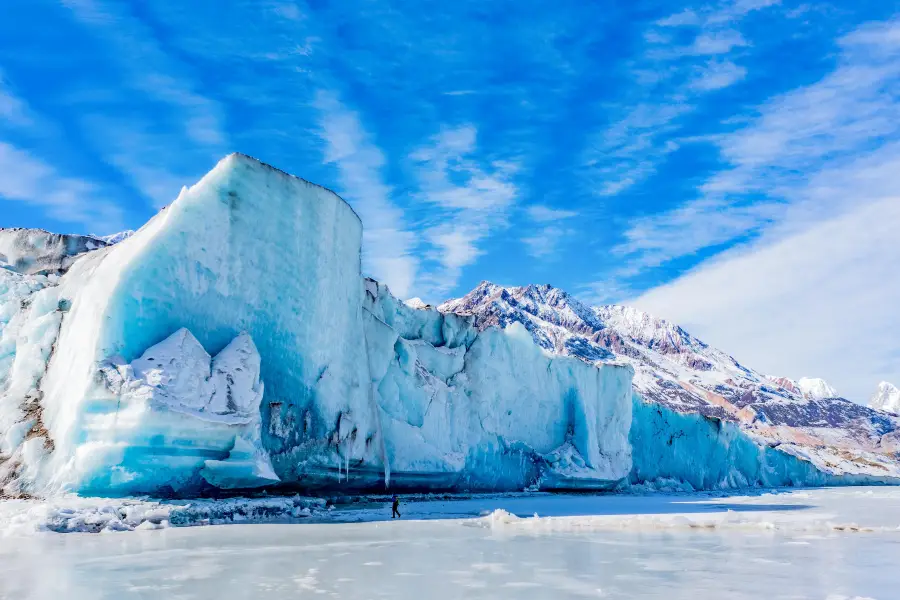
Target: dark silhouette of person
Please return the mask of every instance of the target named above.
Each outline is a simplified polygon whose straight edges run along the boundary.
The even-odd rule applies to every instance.
[[[399,500],[397,496],[393,494],[392,499],[392,519],[401,517],[399,510]]]

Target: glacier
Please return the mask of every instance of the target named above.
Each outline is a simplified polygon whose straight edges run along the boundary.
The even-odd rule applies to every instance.
[[[98,495],[201,495],[217,490],[419,489],[510,490],[538,486],[544,489],[610,489],[625,480],[631,470],[631,366],[616,364],[593,365],[540,348],[520,324],[480,332],[470,319],[397,300],[385,286],[360,275],[361,223],[349,205],[332,192],[242,155],[232,154],[136,232],[83,253],[64,244],[52,269],[35,269],[18,258],[15,269],[0,269],[0,484],[6,495],[49,495],[67,492]]]
[[[472,317],[481,331],[521,322],[537,344],[555,354],[573,356],[591,364],[623,363],[635,368],[631,434],[633,468],[624,489],[701,490],[753,487],[839,485],[900,482],[900,418],[829,396],[834,391],[821,380],[803,380],[807,390],[787,378],[772,379],[751,370],[720,350],[712,348],[679,327],[631,307],[611,305],[589,308],[563,291],[544,284],[510,288],[484,281],[467,295],[438,306],[444,312]]]
[[[644,400],[635,393],[630,441],[633,449],[633,467],[628,483],[637,488],[665,491],[685,491],[763,487],[815,486],[841,483],[841,479],[819,470],[813,463],[754,440],[733,423],[694,414],[676,412],[662,405]],[[847,477],[845,483],[850,484],[859,480]]]

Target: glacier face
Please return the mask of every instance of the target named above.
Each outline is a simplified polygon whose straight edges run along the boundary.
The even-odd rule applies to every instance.
[[[633,449],[633,468],[628,481],[633,485],[657,490],[682,491],[760,487],[811,486],[841,483],[841,478],[819,470],[812,462],[775,448],[746,434],[737,424],[692,413],[679,413],[661,404],[644,400],[635,392],[632,425],[630,439]],[[859,478],[849,477],[843,483],[847,484],[867,480],[863,477]]]
[[[439,310],[473,317],[478,329],[521,322],[539,345],[557,354],[575,356],[594,364],[612,361],[632,365],[635,370],[634,388],[642,402],[635,402],[631,433],[634,467],[630,482],[669,486],[675,480],[689,487],[730,487],[748,485],[771,485],[775,482],[816,485],[826,482],[897,481],[900,476],[900,418],[837,398],[818,398],[804,392],[798,384],[787,379],[773,380],[738,363],[734,358],[702,342],[679,327],[631,307],[615,306],[586,307],[563,291],[547,286],[504,288],[485,281],[466,296],[440,305]],[[806,387],[825,395],[831,393],[823,383]]]
[[[631,466],[629,441],[631,369],[627,366],[611,365],[592,366],[568,357],[553,356],[535,345],[520,324],[477,332],[469,319],[400,303],[379,283],[367,279],[364,312],[373,392],[378,408],[391,480],[420,486],[422,467],[442,473],[448,488],[485,489],[519,489],[536,484],[545,489],[601,489],[610,487],[626,476]]]
[[[0,408],[0,480],[6,493],[199,494],[210,488],[383,488],[506,490],[538,485],[548,489],[604,489],[624,479],[630,470],[631,368],[626,365],[594,365],[544,352],[518,324],[502,330],[478,331],[469,319],[398,301],[382,286],[360,276],[361,223],[348,204],[329,191],[242,156],[232,155],[134,234],[76,259],[62,277],[1,271]]]

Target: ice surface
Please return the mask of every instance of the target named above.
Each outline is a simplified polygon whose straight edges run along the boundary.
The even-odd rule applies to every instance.
[[[747,496],[701,495],[637,496],[539,496],[400,503],[405,519],[391,523],[389,505],[329,511],[299,499],[287,500],[297,515],[312,514],[280,524],[151,529],[172,518],[172,511],[158,506],[93,502],[93,506],[41,508],[17,503],[21,534],[30,519],[97,530],[104,523],[134,523],[145,513],[148,525],[133,533],[105,535],[23,535],[0,544],[0,596],[22,600],[154,597],[196,599],[324,596],[349,599],[420,597],[425,589],[429,598],[577,598],[710,600],[871,598],[877,600],[893,599],[899,582],[895,567],[900,520],[900,490],[889,488],[846,488],[776,492]],[[245,514],[258,516],[277,508],[272,500],[258,500]],[[198,502],[191,518],[219,515],[205,503]],[[8,505],[0,505],[0,523],[14,520]]]
[[[360,275],[361,223],[347,204],[329,191],[242,156],[231,155],[134,234],[76,260],[65,275],[35,292],[19,279],[3,311],[11,317],[1,333],[13,349],[3,378],[9,390],[0,400],[0,414],[7,434],[0,460],[6,473],[0,480],[7,493],[161,494],[196,495],[218,488],[245,488],[280,483],[301,488],[506,490],[537,486],[547,489],[610,489],[630,471],[631,368],[619,365],[593,365],[543,352],[520,325],[479,332],[467,318],[399,301],[385,287]]]

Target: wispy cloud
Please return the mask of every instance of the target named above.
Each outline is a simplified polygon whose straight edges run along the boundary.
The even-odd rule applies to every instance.
[[[556,225],[552,225],[541,228],[530,235],[522,238],[522,242],[526,245],[529,254],[535,258],[547,258],[555,255],[559,247],[560,242],[564,240],[566,237],[575,235],[578,231],[569,227],[564,227]]]
[[[222,111],[218,104],[197,91],[188,68],[164,50],[152,29],[130,12],[129,5],[99,0],[64,0],[72,15],[108,48],[109,55],[122,72],[122,78],[106,94],[82,100],[83,129],[98,151],[157,208],[173,200],[182,185],[191,184],[227,152],[226,136],[222,124]],[[134,93],[140,94],[141,101],[153,108],[135,109],[127,99]]]
[[[269,4],[269,8],[272,12],[285,19],[292,21],[301,21],[304,15],[297,4],[293,2],[274,2]]]
[[[900,340],[891,324],[896,322],[896,308],[900,303],[900,279],[897,275],[900,253],[896,232],[900,229],[900,197],[886,197],[872,203],[867,195],[859,194],[857,208],[772,243],[759,243],[702,266],[675,281],[628,302],[678,323],[707,341],[734,354],[740,360],[775,375],[825,377],[852,400],[865,401],[880,380],[900,382]],[[893,190],[900,185],[900,159],[893,164]]]
[[[900,22],[867,25],[839,40],[840,53],[835,70],[817,82],[767,101],[748,125],[715,141],[728,166],[701,185],[701,197],[677,209],[635,220],[617,251],[629,264],[624,280],[648,266],[658,265],[712,245],[753,238],[700,264],[693,271],[631,300],[637,305],[678,322],[749,363],[778,375],[826,377],[852,399],[864,401],[879,380],[900,380],[900,342],[892,326],[900,296],[896,267],[900,262],[900,249],[895,232],[900,229]]]
[[[705,31],[696,37],[693,42],[684,53],[702,56],[726,54],[730,52],[737,47],[747,46],[748,44],[739,31],[727,28],[722,30]]]
[[[122,213],[118,206],[104,199],[101,191],[94,183],[81,179],[64,176],[55,169],[30,153],[0,140],[0,196],[8,200],[24,202],[40,207],[49,217],[64,222],[82,225],[86,231],[116,231],[122,228]]]
[[[745,68],[737,65],[730,61],[711,61],[705,65],[697,69],[689,84],[691,89],[703,92],[718,90],[729,87],[744,78],[747,72]]]
[[[522,241],[526,246],[530,255],[536,258],[544,258],[552,256],[556,253],[560,242],[568,236],[573,236],[578,232],[566,223],[579,214],[575,211],[549,208],[543,205],[532,205],[527,208],[526,212],[530,221],[537,226],[530,234],[523,237]]]
[[[542,205],[532,205],[527,208],[526,211],[530,219],[539,223],[544,223],[557,221],[574,217],[579,214],[575,211],[560,209],[555,209]]]
[[[594,135],[584,152],[583,163],[586,168],[586,183],[593,193],[603,196],[617,195],[651,176],[660,164],[678,146],[670,141],[682,127],[682,119],[695,111],[705,95],[732,86],[745,78],[748,70],[735,62],[737,52],[749,45],[736,26],[750,13],[766,7],[773,2],[749,1],[709,5],[697,10],[684,10],[654,22],[644,34],[645,50],[632,66],[633,88],[625,94],[621,107],[610,107],[610,114],[617,115],[611,125]]]
[[[625,241],[614,250],[635,265],[655,266],[702,249],[766,230],[795,229],[896,190],[883,176],[896,159],[900,138],[900,24],[869,25],[840,40],[841,54],[836,69],[820,81],[772,99],[758,109],[758,116],[742,129],[713,139],[727,165],[700,186],[701,197],[673,210],[635,219],[625,233]]]
[[[66,176],[30,151],[0,138],[0,197],[6,200],[26,203],[40,209],[47,217],[61,222],[80,225],[86,232],[99,231],[115,231],[122,229],[123,217],[121,208],[113,201],[105,199],[103,190],[95,183],[80,177]],[[26,101],[13,91],[2,70],[0,70],[0,132],[6,126],[19,133],[41,133],[47,130],[45,120],[32,109]]]
[[[12,89],[1,67],[0,69],[0,125],[6,124],[18,127],[31,125],[33,121],[27,103],[20,98]]]
[[[406,298],[412,290],[418,270],[418,260],[414,253],[416,238],[406,227],[401,209],[391,202],[391,187],[385,184],[382,171],[385,165],[385,158],[380,149],[371,142],[356,113],[346,108],[334,93],[320,90],[313,104],[320,114],[320,134],[325,144],[325,161],[338,167],[342,196],[350,202],[363,221],[363,258],[365,271],[388,285],[393,293]]]
[[[432,218],[436,223],[427,226],[424,236],[431,246],[428,256],[443,267],[429,272],[422,280],[429,294],[439,296],[454,288],[464,267],[474,262],[482,253],[479,244],[495,230],[506,226],[509,209],[514,203],[519,190],[513,180],[518,168],[517,164],[502,160],[479,159],[477,152],[477,131],[471,124],[453,128],[446,128],[431,139],[430,143],[414,152],[411,157],[420,189],[418,197],[421,201],[435,206],[438,210]]]

